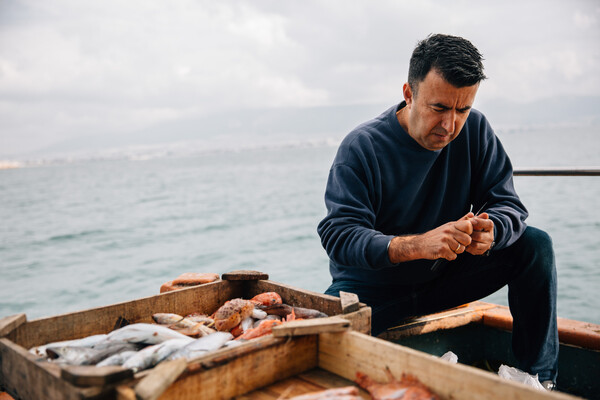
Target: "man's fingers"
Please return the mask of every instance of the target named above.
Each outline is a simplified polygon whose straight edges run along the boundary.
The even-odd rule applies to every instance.
[[[459,219],[459,221],[466,220],[468,220],[474,217],[474,216],[473,212],[468,212],[468,213]]]
[[[484,231],[489,232],[493,230],[494,225],[493,221],[489,218],[487,214],[486,213],[484,218],[483,215],[472,218],[470,221],[473,227],[474,232],[475,231]]]

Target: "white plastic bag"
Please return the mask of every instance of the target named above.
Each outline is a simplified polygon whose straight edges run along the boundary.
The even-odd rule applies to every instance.
[[[527,373],[516,368],[504,365],[501,365],[498,372],[498,375],[503,378],[514,381],[519,382],[539,390],[546,390],[538,380],[538,375],[531,375]]]
[[[451,351],[449,351],[439,357],[441,358],[440,359],[447,361],[453,364],[457,363],[458,359],[457,355]]]

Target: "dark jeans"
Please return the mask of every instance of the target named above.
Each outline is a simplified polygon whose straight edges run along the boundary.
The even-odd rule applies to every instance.
[[[508,248],[494,251],[488,256],[474,256],[464,252],[456,260],[442,264],[443,272],[433,281],[417,285],[371,286],[362,282],[352,281],[336,281],[326,290],[326,294],[338,296],[340,290],[357,294],[360,301],[372,307],[372,334],[377,335],[407,317],[428,314],[451,308],[486,297],[508,284],[509,307],[513,318],[512,349],[518,363],[516,367],[533,374],[539,374],[539,381],[551,380],[556,382],[559,348],[557,326],[556,295],[557,277],[551,238],[543,231],[529,226],[520,239]]]

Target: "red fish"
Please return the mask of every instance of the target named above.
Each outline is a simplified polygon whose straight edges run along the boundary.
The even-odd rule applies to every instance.
[[[264,292],[253,297],[253,298],[249,300],[258,305],[267,306],[277,304],[282,304],[282,298],[278,293],[274,292]]]
[[[439,397],[433,393],[422,383],[414,376],[407,374],[403,374],[401,380],[397,381],[391,373],[391,371],[386,366],[386,372],[390,381],[387,383],[380,383],[372,379],[367,375],[359,371],[356,375],[356,383],[371,394],[373,400],[439,400]]]

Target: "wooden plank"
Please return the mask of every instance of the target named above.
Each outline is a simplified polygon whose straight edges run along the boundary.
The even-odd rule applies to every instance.
[[[161,294],[136,300],[45,318],[33,320],[14,329],[7,337],[14,342],[28,349],[34,346],[45,344],[56,341],[75,339],[97,334],[107,333],[113,330],[120,321],[135,322],[151,322],[151,315],[158,312],[170,312],[185,315],[194,312],[212,313],[227,300],[233,298],[241,296],[241,286],[230,282],[219,281],[203,285]]]
[[[339,291],[342,310],[342,313],[345,314],[359,310],[359,299],[356,294],[342,291]]]
[[[173,383],[187,367],[187,361],[183,358],[174,360],[163,362],[154,368],[151,373],[141,380],[135,387],[135,393],[138,400],[155,400],[159,398],[161,394],[165,391],[167,387]]]
[[[222,274],[221,279],[231,281],[247,281],[266,280],[269,278],[268,274],[259,271],[247,270],[237,270],[226,273]]]
[[[63,366],[61,369],[61,378],[74,385],[80,387],[101,386],[119,382],[133,378],[133,374],[132,370],[123,368],[119,366],[107,366],[103,367],[89,366]]]
[[[483,302],[474,302],[467,305],[424,316],[407,319],[397,326],[390,328],[379,335],[378,337],[385,340],[394,341],[404,337],[418,335],[445,329],[450,329],[469,324],[474,322],[479,323],[483,322],[483,317],[486,310],[497,307],[497,305]]]
[[[319,367],[323,368],[350,380],[355,379],[356,371],[362,371],[377,381],[384,382],[389,381],[384,371],[387,366],[398,380],[403,372],[412,374],[443,398],[470,399],[529,399],[533,400],[552,399],[575,399],[575,397],[557,392],[540,391],[521,384],[505,380],[494,374],[460,364],[451,364],[436,357],[356,332],[349,331],[342,333],[324,333],[319,336]]]
[[[310,370],[261,388],[236,398],[238,400],[276,400],[287,399],[296,396],[322,391],[329,389],[350,386],[358,386],[353,382],[339,376],[319,368],[315,368]],[[364,399],[371,399],[371,396],[365,391],[359,388],[359,395]]]
[[[113,388],[96,388],[80,389],[61,379],[57,379],[56,375],[44,367],[44,363],[35,362],[35,356],[5,338],[0,338],[0,376],[2,380],[0,384],[12,397],[23,399],[38,399],[55,400],[64,399],[68,400],[75,399],[83,399],[97,397],[111,392]]]
[[[600,325],[591,323],[573,320],[559,317],[557,320],[559,339],[560,343],[577,346],[587,349],[594,350],[600,350]],[[495,328],[512,331],[513,318],[508,307],[504,306],[495,305],[495,307],[485,310],[483,314],[483,324]]]
[[[275,291],[280,294],[284,303],[296,306],[307,308],[316,309],[325,313],[330,316],[336,315],[342,313],[341,303],[339,298],[307,290],[299,289],[288,285],[265,280],[256,282],[248,288],[252,290],[248,294],[249,297],[265,292]]]
[[[327,389],[349,386],[353,385],[358,387],[358,386],[355,382],[342,377],[329,371],[320,368],[316,368],[298,375],[298,378],[305,380]],[[365,399],[371,399],[371,396],[363,388],[359,388],[359,395]]]
[[[241,357],[229,359],[227,363],[204,369],[184,373],[181,378],[168,388],[160,398],[181,400],[205,398],[210,399],[229,399],[289,377],[315,367],[317,363],[317,337],[312,335],[298,337],[291,341],[275,338],[265,338],[265,341],[273,341],[276,345],[266,348],[258,348],[253,352],[248,353]]]
[[[15,329],[19,326],[23,324],[27,321],[26,314],[23,313],[5,317],[0,320],[0,337],[4,337]]]
[[[323,332],[338,332],[347,330],[350,326],[350,322],[344,318],[338,317],[330,317],[326,318],[318,318],[305,320],[291,321],[278,326],[274,327],[272,331],[274,337],[289,337],[305,335],[316,334]]]

